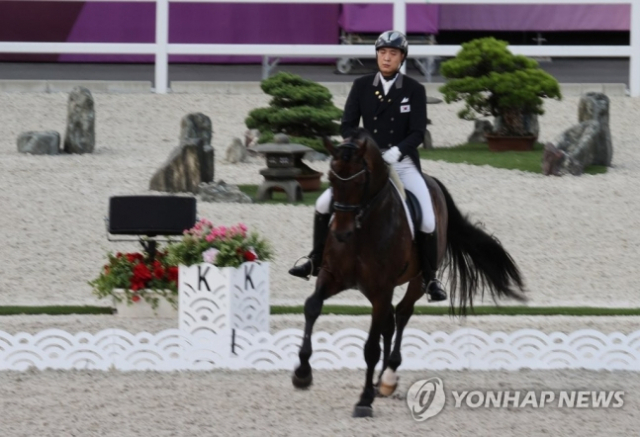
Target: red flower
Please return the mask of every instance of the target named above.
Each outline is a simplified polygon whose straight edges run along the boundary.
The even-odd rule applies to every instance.
[[[140,263],[136,264],[133,270],[133,274],[134,278],[141,280],[146,281],[150,280],[152,277],[152,275],[148,267],[143,263]]]
[[[147,283],[152,279],[152,275],[150,271],[146,265],[142,263],[135,264],[133,271],[133,275],[130,281],[132,290],[137,290],[146,288]]]
[[[127,253],[126,256],[129,262],[134,263],[132,262],[138,261],[142,261],[144,260],[144,256],[142,254],[138,253]]]
[[[178,281],[179,271],[178,267],[173,266],[169,266],[167,270],[167,277],[169,281],[177,283]]]
[[[153,264],[153,276],[157,279],[161,279],[163,278],[165,274],[165,270],[162,265],[158,260],[155,260]]]
[[[140,296],[136,295],[138,294],[133,294],[131,299],[133,302],[137,302],[141,300]]]
[[[257,259],[257,255],[253,252],[248,250],[244,252],[244,256],[245,260],[251,262],[256,260]]]

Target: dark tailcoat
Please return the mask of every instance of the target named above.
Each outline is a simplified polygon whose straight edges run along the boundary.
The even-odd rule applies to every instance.
[[[346,102],[341,125],[341,135],[345,138],[350,137],[358,127],[362,118],[363,126],[372,136],[382,151],[397,145],[403,156],[409,156],[419,170],[420,164],[417,148],[423,142],[427,124],[426,93],[424,86],[415,80],[400,73],[386,96],[378,73],[374,73],[355,80]]]

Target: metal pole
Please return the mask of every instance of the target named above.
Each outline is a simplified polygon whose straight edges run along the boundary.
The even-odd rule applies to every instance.
[[[393,30],[400,31],[406,35],[406,5],[405,0],[394,0],[393,5]],[[402,74],[406,73],[406,60],[401,69]]]
[[[630,4],[631,11],[630,28],[630,60],[629,83],[629,88],[631,97],[640,97],[640,2],[636,1],[632,1]]]
[[[163,94],[167,93],[168,85],[168,38],[169,16],[169,0],[156,0],[156,43],[155,66],[155,92],[159,94]]]

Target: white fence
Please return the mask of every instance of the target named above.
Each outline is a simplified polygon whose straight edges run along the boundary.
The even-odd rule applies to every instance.
[[[136,334],[117,329],[108,329],[92,334],[84,332],[74,334],[57,329],[48,329],[35,334],[19,333],[12,335],[0,330],[0,371],[23,371],[30,368],[66,370],[75,369],[98,370],[148,370],[159,371],[229,369],[292,370],[298,363],[298,353],[303,337],[302,329],[289,329],[273,333],[221,332],[215,335],[200,335],[178,329],[170,329],[156,333],[140,332]],[[548,334],[535,330],[521,330],[510,333],[498,332],[488,333],[473,329],[460,329],[449,334],[442,332],[428,333],[410,328],[405,331],[402,347],[403,357],[401,370],[464,370],[575,369],[640,371],[640,330],[629,334],[616,333],[606,334],[593,330],[581,330],[566,334],[558,332]],[[345,329],[334,333],[318,332],[312,335],[313,353],[310,364],[316,369],[366,369],[363,352],[368,333],[357,329]]]
[[[156,34],[155,43],[78,43],[0,42],[0,53],[146,54],[155,55],[155,93],[166,93],[168,89],[168,55],[257,55],[265,57],[319,57],[336,58],[345,57],[360,58],[373,57],[374,53],[369,46],[346,45],[298,44],[170,44],[168,40],[169,18],[169,2],[178,3],[228,3],[230,0],[115,0],[124,2],[144,1],[156,3]],[[472,3],[495,4],[631,4],[630,31],[630,46],[552,46],[530,45],[509,47],[514,53],[530,56],[545,57],[630,57],[629,87],[631,96],[640,98],[640,0],[481,0]],[[234,3],[275,3],[328,4],[332,3],[377,4],[393,4],[393,28],[404,32],[406,28],[406,5],[431,3],[438,4],[470,4],[469,0],[263,0],[233,0]],[[422,58],[436,56],[453,57],[461,47],[456,45],[419,45],[411,48],[411,57]],[[97,1],[114,1],[112,0],[93,0]]]

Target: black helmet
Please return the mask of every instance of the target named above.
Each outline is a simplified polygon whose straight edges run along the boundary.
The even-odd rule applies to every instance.
[[[398,31],[390,30],[382,33],[378,38],[375,43],[375,47],[376,51],[381,48],[395,48],[400,50],[404,54],[405,58],[408,54],[408,42],[406,36],[402,33]]]

